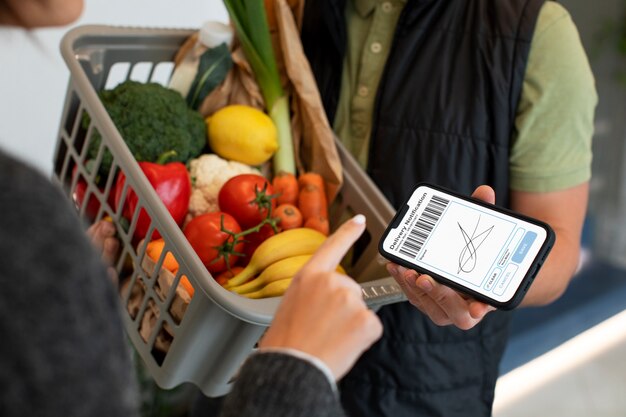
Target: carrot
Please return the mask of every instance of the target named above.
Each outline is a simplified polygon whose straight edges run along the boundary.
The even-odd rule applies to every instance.
[[[149,242],[146,248],[146,254],[155,262],[157,263],[165,247],[165,241],[161,238]],[[161,267],[175,274],[176,274],[180,266],[171,252],[167,252],[163,260]],[[180,279],[179,283],[189,295],[191,297],[193,297],[195,290],[191,283],[185,275],[182,275]]]
[[[303,219],[302,215],[300,211],[295,205],[291,204],[281,204],[274,210],[274,215],[280,219],[279,223],[279,227],[283,230],[287,230],[295,228],[301,227],[303,223]]]
[[[146,253],[154,262],[158,262],[163,251],[165,246],[165,241],[162,239],[157,239],[149,242],[146,248]],[[169,270],[171,272],[176,273],[179,267],[178,263],[171,252],[168,252],[165,256],[162,264],[162,268]]]
[[[316,186],[325,191],[325,183],[323,178],[320,174],[312,172],[306,172],[308,173],[301,174],[298,178],[298,183],[301,189],[305,185],[311,184]]]
[[[326,201],[325,196],[318,186],[307,184],[300,189],[298,204],[298,207],[302,214],[304,221],[312,217],[319,216],[327,214]]]
[[[285,204],[289,204],[296,205],[298,201],[298,194],[299,190],[298,181],[293,173],[281,172],[275,176],[272,181],[272,185],[274,189],[274,192],[278,194],[278,196],[276,200],[278,205]]]
[[[299,191],[298,207],[302,214],[304,221],[312,217],[317,216],[328,217],[328,212],[327,201],[325,191],[324,179],[319,174],[310,172],[301,175],[298,179],[299,187]]]
[[[330,225],[329,227],[329,222],[327,218],[323,216],[314,216],[307,219],[304,224],[304,227],[310,228],[318,231],[322,233],[327,236],[329,235]]]
[[[179,282],[182,287],[184,288],[191,298],[193,298],[195,291],[195,289],[185,275],[182,275]]]
[[[240,266],[235,266],[228,270],[224,271],[215,277],[215,279],[217,283],[223,286],[227,283],[229,279],[233,277],[243,270],[244,268]]]

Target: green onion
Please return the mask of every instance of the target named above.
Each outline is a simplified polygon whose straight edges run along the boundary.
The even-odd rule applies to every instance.
[[[273,168],[275,173],[284,172],[296,174],[290,117],[289,102],[288,98],[282,87],[274,53],[263,0],[223,0],[235,28],[236,33],[246,57],[255,75],[265,102],[266,110],[276,126],[278,134],[278,143],[279,147],[273,158]]]

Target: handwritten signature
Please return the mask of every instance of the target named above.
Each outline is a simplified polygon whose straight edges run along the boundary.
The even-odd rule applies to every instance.
[[[477,264],[478,258],[477,252],[480,247],[485,241],[494,228],[495,226],[489,226],[481,232],[478,232],[481,220],[481,214],[479,216],[471,236],[465,231],[458,221],[457,224],[458,225],[465,243],[465,245],[459,254],[458,263],[458,269],[457,274],[461,272],[469,273],[469,272],[473,271]]]

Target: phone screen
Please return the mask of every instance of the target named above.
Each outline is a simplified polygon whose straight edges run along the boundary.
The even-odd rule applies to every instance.
[[[388,230],[381,244],[383,250],[411,264],[436,274],[491,299],[504,303],[511,299],[533,265],[548,236],[547,232],[543,227],[438,190],[425,186],[418,186],[399,216]]]

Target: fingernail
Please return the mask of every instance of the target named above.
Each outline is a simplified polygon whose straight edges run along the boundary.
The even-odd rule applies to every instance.
[[[397,275],[398,273],[398,269],[396,265],[389,263],[387,265],[387,269],[389,273],[393,275]]]
[[[418,287],[423,290],[423,291],[428,292],[432,291],[433,287],[432,283],[427,279],[423,279],[418,282]]]
[[[400,274],[404,274],[407,270],[408,269],[404,267],[399,265],[395,265],[396,267],[397,272]]]
[[[352,221],[356,224],[364,224],[366,223],[366,219],[364,215],[362,214],[356,214],[352,219]]]

